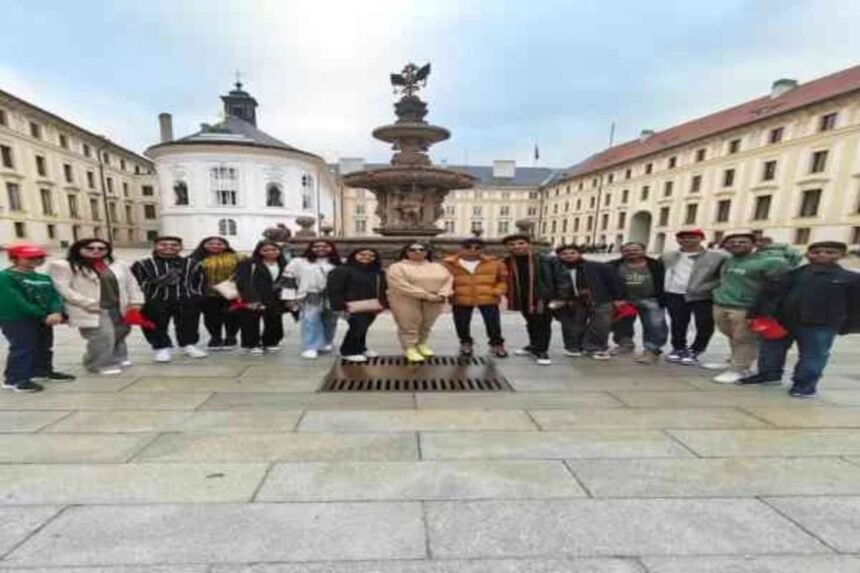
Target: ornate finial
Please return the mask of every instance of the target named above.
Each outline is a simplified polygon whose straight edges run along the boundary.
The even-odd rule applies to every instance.
[[[234,84],[237,90],[241,90],[243,86],[242,82],[241,81],[241,75],[240,71],[237,70],[235,73],[236,80],[235,84]]]
[[[391,74],[390,77],[395,94],[399,92],[406,96],[412,96],[422,87],[426,86],[428,76],[429,76],[431,67],[429,63],[420,68],[411,62],[404,67],[401,73],[397,74]]]

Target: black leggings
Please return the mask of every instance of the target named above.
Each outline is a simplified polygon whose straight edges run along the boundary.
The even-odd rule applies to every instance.
[[[208,296],[203,300],[202,307],[203,321],[212,341],[220,342],[225,340],[235,340],[239,331],[240,325],[238,313],[229,311],[229,301],[219,296]]]

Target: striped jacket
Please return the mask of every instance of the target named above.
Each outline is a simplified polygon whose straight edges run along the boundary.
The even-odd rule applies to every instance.
[[[181,301],[202,298],[206,287],[205,278],[198,262],[186,257],[178,257],[168,259],[154,256],[136,262],[132,265],[131,270],[143,290],[147,302],[155,301],[166,302]]]

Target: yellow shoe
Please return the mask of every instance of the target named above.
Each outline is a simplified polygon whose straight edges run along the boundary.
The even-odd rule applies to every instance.
[[[427,345],[422,343],[423,344],[418,344],[416,348],[419,353],[425,357],[430,357],[434,355],[434,352]]]
[[[423,362],[425,358],[416,348],[407,348],[404,354],[408,362]]]

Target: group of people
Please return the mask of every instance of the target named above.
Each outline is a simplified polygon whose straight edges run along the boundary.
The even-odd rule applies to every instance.
[[[769,384],[781,380],[788,350],[796,341],[800,356],[793,375],[792,397],[813,397],[836,335],[860,331],[860,276],[837,264],[848,248],[840,242],[820,242],[809,245],[804,266],[794,249],[760,241],[750,233],[735,233],[723,238],[720,251],[704,247],[704,232],[694,229],[677,233],[679,248],[656,259],[646,255],[645,245],[633,242],[621,245],[619,258],[604,263],[585,259],[582,247],[564,244],[548,255],[534,249],[530,236],[517,234],[502,239],[508,254],[502,259],[486,254],[481,238],[463,239],[457,252],[437,261],[429,245],[417,241],[403,247],[397,261],[384,270],[378,251],[359,247],[343,259],[332,241],[315,239],[300,256],[288,259],[279,243],[261,240],[249,257],[241,256],[223,237],[206,237],[187,258],[180,237],[164,236],[155,239],[151,256],[128,265],[114,258],[111,243],[95,237],[74,242],[65,259],[49,261],[46,274],[37,272],[47,254],[38,246],[20,245],[7,250],[12,266],[0,273],[0,326],[10,345],[3,388],[27,393],[42,390],[36,379],[71,380],[71,375],[55,371],[52,365],[52,327],[63,322],[78,329],[87,346],[82,362],[87,371],[112,376],[131,365],[125,341],[133,324],[140,324],[158,363],[171,362],[174,345],[168,330],[172,321],[178,348],[191,358],[205,358],[209,352],[243,348],[250,356],[280,351],[284,335],[283,316],[290,313],[300,324],[300,356],[310,360],[332,351],[339,318],[349,325],[339,349],[342,360],[360,364],[378,355],[367,347],[368,331],[381,311],[391,310],[405,359],[416,364],[435,354],[427,343],[434,324],[449,303],[462,357],[476,353],[470,327],[475,308],[482,316],[492,356],[507,358],[500,309],[503,300],[524,318],[529,343],[514,354],[531,356],[540,365],[548,365],[553,320],[560,322],[564,356],[610,360],[615,354],[635,352],[635,320],[642,322],[642,352],[635,360],[645,366],[659,361],[669,340],[665,361],[724,369],[713,380],[720,383]],[[729,364],[707,364],[701,361],[716,328],[728,338],[732,352]],[[762,340],[750,327],[752,318],[769,317],[785,328],[785,336]],[[206,349],[199,347],[200,316],[209,335]],[[695,321],[695,336],[691,343],[688,334],[690,322]]]

